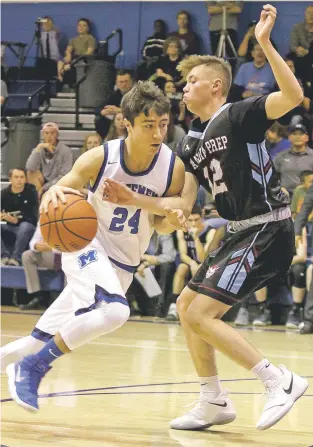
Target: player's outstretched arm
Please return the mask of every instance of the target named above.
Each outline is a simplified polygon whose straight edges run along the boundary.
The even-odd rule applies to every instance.
[[[62,203],[66,203],[66,193],[72,193],[84,196],[80,192],[89,181],[94,182],[102,165],[104,157],[103,147],[101,146],[93,149],[81,155],[74,164],[70,172],[64,176],[44,194],[40,206],[40,213],[48,211],[48,206],[51,201],[56,208],[58,205],[58,198]]]
[[[303,101],[304,96],[301,88],[297,80],[283,59],[275,49],[270,41],[270,35],[276,19],[277,12],[276,8],[269,4],[266,4],[261,12],[260,19],[255,29],[255,36],[263,50],[271,67],[280,90],[281,91],[272,93],[267,98],[265,105],[267,117],[270,119],[276,119],[284,115]]]

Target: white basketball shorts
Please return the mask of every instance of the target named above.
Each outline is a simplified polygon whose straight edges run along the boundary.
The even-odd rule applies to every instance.
[[[59,296],[40,318],[32,332],[32,336],[43,341],[47,341],[54,336],[67,321],[75,316],[89,311],[96,307],[99,300],[103,300],[107,302],[118,301],[127,305],[125,294],[133,279],[133,274],[113,264],[108,257],[103,246],[95,239],[84,249],[74,253],[64,253],[62,256],[62,267],[67,279],[67,285]]]

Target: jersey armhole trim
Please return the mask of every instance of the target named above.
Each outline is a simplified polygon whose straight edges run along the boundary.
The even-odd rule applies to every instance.
[[[95,183],[91,186],[90,184],[89,189],[89,190],[94,193],[96,190],[99,184],[101,178],[103,174],[107,163],[108,157],[108,143],[105,143],[104,146],[104,157],[102,165],[98,173]]]
[[[169,168],[167,181],[165,190],[162,196],[165,196],[172,182],[172,180],[174,168],[176,158],[176,154],[173,152],[171,155],[170,163]]]

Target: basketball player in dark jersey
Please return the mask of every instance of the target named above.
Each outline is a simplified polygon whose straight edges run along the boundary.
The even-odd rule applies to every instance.
[[[183,99],[188,109],[199,117],[192,124],[191,128],[182,145],[181,156],[186,166],[185,185],[180,198],[150,198],[138,195],[113,181],[106,182],[105,195],[108,200],[119,203],[131,203],[157,214],[165,215],[174,227],[185,224],[183,213],[188,216],[192,209],[200,185],[213,194],[219,216],[229,220],[228,231],[232,233],[212,260],[212,254],[206,260],[181,294],[177,302],[178,311],[191,356],[199,377],[200,389],[200,398],[194,409],[169,423],[172,428],[190,430],[229,423],[236,418],[236,413],[226,392],[221,390],[216,364],[215,349],[223,353],[238,364],[251,371],[265,386],[267,401],[257,425],[257,429],[264,430],[274,425],[291,409],[295,401],[303,395],[308,386],[307,380],[291,372],[283,366],[276,367],[259,353],[241,334],[220,319],[230,307],[244,298],[250,293],[263,287],[286,272],[292,260],[294,247],[294,232],[288,197],[280,187],[279,179],[265,147],[264,134],[271,124],[303,101],[303,94],[300,85],[282,58],[271,44],[270,37],[276,18],[276,9],[267,3],[264,7],[255,29],[255,36],[262,48],[272,69],[280,90],[265,96],[249,98],[233,104],[227,104],[226,100],[231,84],[231,72],[229,64],[222,59],[210,56],[191,56],[180,62],[179,68],[186,80]]]

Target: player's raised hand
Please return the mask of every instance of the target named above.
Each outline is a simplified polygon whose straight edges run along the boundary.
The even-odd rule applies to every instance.
[[[46,192],[42,198],[41,203],[39,209],[40,214],[43,213],[47,213],[48,211],[48,206],[51,201],[55,209],[56,208],[58,207],[58,201],[59,199],[62,203],[66,203],[66,193],[75,194],[79,195],[83,197],[83,194],[82,194],[77,190],[67,187],[58,185],[54,185]]]
[[[182,229],[186,233],[189,229],[186,217],[184,215],[183,211],[180,209],[173,209],[170,207],[166,207],[165,209],[164,207],[165,216],[172,226],[179,230]]]
[[[105,178],[103,186],[103,200],[106,201],[117,204],[126,205],[130,205],[134,204],[134,200],[135,196],[134,192],[124,184],[110,178]]]
[[[260,16],[260,19],[255,28],[255,34],[256,38],[260,44],[268,42],[270,39],[271,32],[275,23],[277,12],[276,8],[269,4],[265,4]]]

